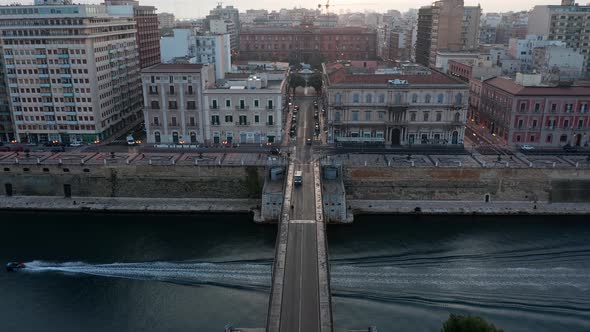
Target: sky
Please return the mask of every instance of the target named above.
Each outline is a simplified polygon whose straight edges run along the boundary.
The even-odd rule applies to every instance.
[[[349,8],[353,11],[359,11],[370,10],[380,12],[384,12],[389,9],[395,9],[403,12],[410,8],[418,8],[422,6],[431,4],[433,0],[330,0],[330,12],[335,13]],[[217,5],[218,0],[139,0],[141,4],[157,6],[159,12],[173,12],[177,18],[188,18],[203,17],[208,14],[209,10]],[[297,7],[316,8],[319,3],[325,4],[327,0],[298,0],[294,1],[260,0],[255,1],[247,0],[224,0],[223,5],[232,5],[244,13],[246,9],[259,9],[276,10],[284,7],[289,8]],[[561,0],[489,0],[485,1],[465,0],[465,5],[481,5],[484,12],[500,12],[529,10],[535,5],[560,4]],[[33,0],[0,0],[0,4],[5,5],[16,2],[24,4],[32,4]],[[99,3],[103,0],[73,0],[74,3]],[[576,2],[585,4],[587,0],[579,0]]]

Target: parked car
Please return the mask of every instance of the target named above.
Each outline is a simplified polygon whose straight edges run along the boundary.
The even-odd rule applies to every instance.
[[[78,141],[72,141],[70,144],[71,147],[78,147],[82,146],[82,142]]]
[[[311,138],[307,138],[306,141],[306,145],[312,145],[312,139]]]
[[[275,147],[274,147],[270,149],[269,152],[272,155],[279,155],[280,153],[280,149]]]
[[[530,151],[535,149],[534,146],[529,145],[525,144],[523,146],[522,144],[520,148],[521,150]]]

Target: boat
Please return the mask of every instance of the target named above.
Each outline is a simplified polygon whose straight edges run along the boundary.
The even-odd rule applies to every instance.
[[[18,270],[24,269],[27,266],[22,262],[10,262],[6,264],[6,271],[8,272],[12,272]]]

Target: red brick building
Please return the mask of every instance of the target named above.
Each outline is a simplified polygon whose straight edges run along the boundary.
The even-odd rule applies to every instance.
[[[240,58],[251,60],[278,60],[296,62],[308,62],[315,57],[328,62],[341,59],[352,60],[375,60],[377,55],[377,34],[376,30],[360,27],[318,27],[304,23],[297,27],[255,27],[242,30],[240,34]]]
[[[496,134],[505,139],[509,145],[516,145],[527,144],[539,147],[559,147],[568,144],[575,146],[587,146],[590,133],[590,115],[589,111],[590,97],[590,87],[576,86],[525,86],[507,78],[496,77],[484,81],[482,85],[479,113],[479,122],[491,133]]]

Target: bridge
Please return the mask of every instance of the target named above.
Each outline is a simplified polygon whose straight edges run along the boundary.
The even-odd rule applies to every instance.
[[[322,208],[320,167],[319,162],[313,162],[311,146],[304,144],[308,138],[313,139],[314,132],[312,99],[303,97],[300,103],[299,122],[296,138],[292,147],[287,177],[282,214],[280,220],[273,272],[273,281],[266,330],[270,332],[310,331],[325,332],[332,331],[332,320],[328,258],[325,227]],[[293,177],[295,171],[302,171],[302,185],[294,185]]]

